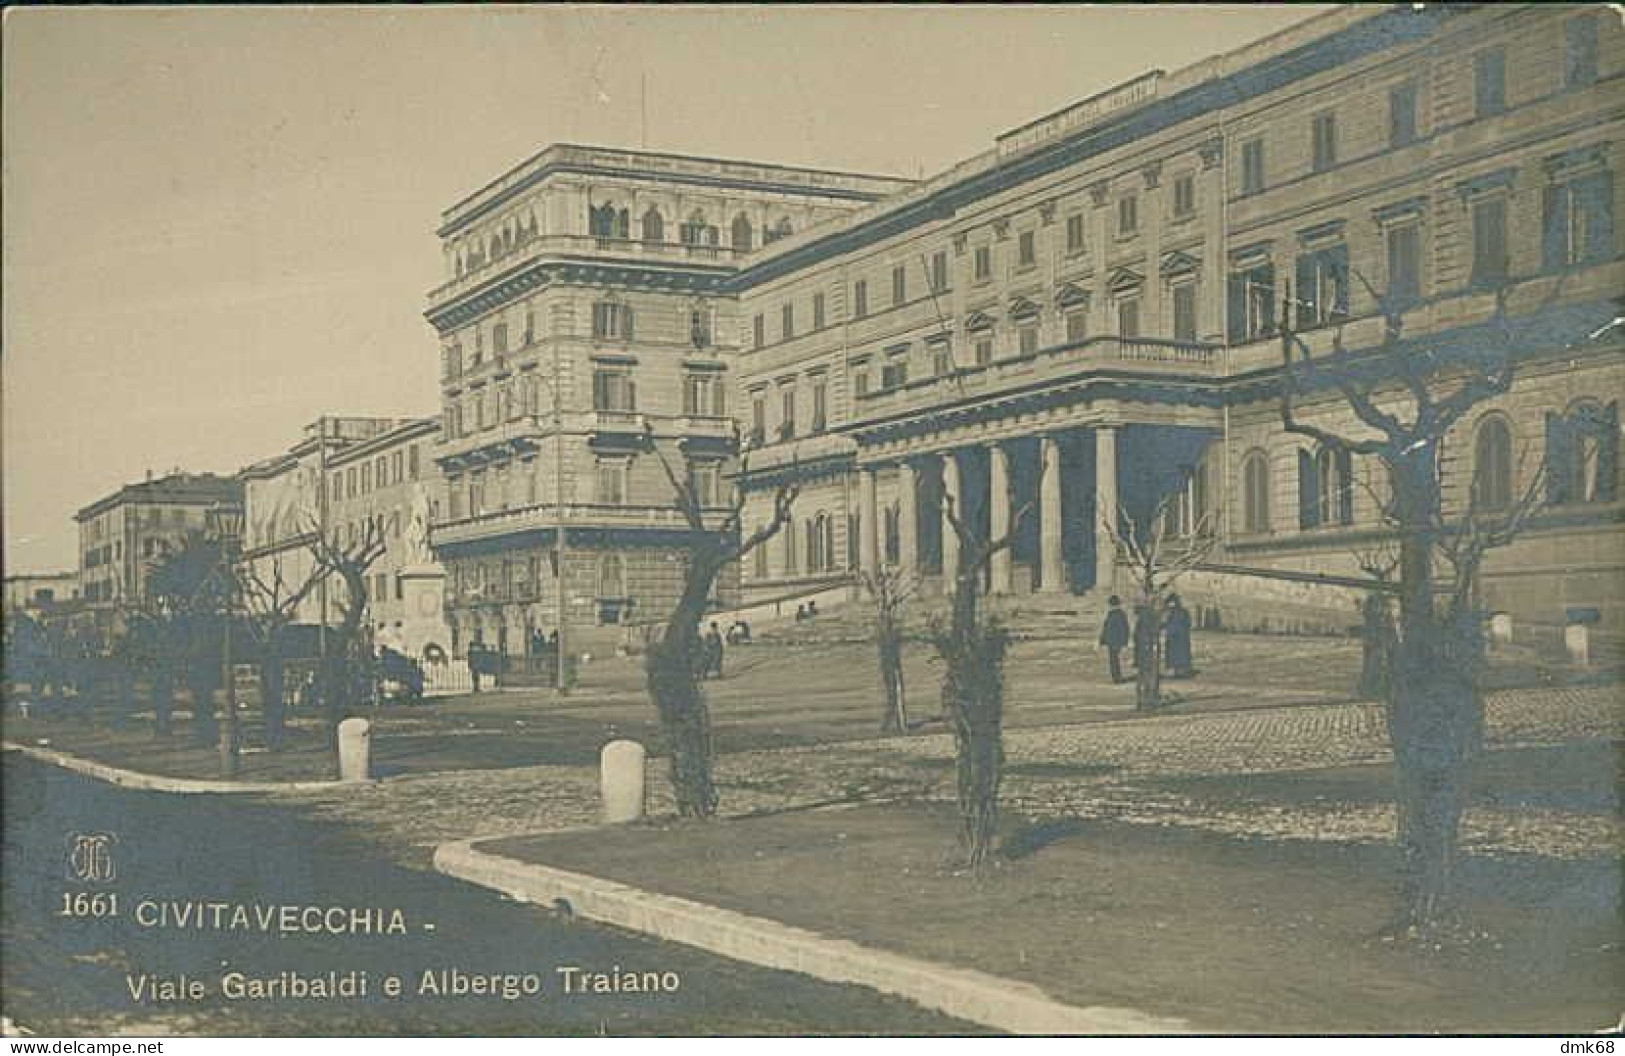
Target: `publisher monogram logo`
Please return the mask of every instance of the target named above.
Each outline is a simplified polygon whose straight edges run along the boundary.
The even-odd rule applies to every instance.
[[[70,880],[89,883],[106,883],[116,879],[116,868],[113,850],[118,841],[114,833],[73,833],[68,836],[67,871]]]

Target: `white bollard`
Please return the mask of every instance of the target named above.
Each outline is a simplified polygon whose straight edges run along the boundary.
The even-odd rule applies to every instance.
[[[340,780],[346,782],[367,781],[370,777],[370,722],[364,718],[352,717],[342,721],[338,728],[340,768]]]
[[[1492,614],[1490,622],[1491,641],[1493,645],[1500,646],[1510,644],[1513,636],[1513,623],[1511,614],[1502,612]]]
[[[1565,645],[1571,662],[1581,667],[1589,665],[1589,633],[1587,625],[1579,623],[1572,623],[1565,626],[1564,637]]]
[[[635,821],[643,818],[645,803],[645,748],[640,743],[629,740],[616,740],[605,745],[601,752],[601,790],[604,823],[615,824]]]

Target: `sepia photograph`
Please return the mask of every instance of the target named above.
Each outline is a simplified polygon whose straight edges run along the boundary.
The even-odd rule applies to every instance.
[[[1625,523],[1620,414],[1625,368],[1625,9],[1614,3],[636,5],[14,6],[3,13],[3,233],[0,1029],[13,1053],[32,1039],[381,1038],[1536,1036],[1561,1052],[1609,1052],[1625,1024]]]

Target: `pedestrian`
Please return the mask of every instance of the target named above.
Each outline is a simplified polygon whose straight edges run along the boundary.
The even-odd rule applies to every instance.
[[[809,600],[807,604],[806,618],[810,620],[816,618],[818,614],[815,600]]]
[[[708,677],[719,679],[723,678],[724,641],[716,623],[712,621],[709,625],[706,641],[707,673]]]
[[[1192,619],[1190,613],[1183,605],[1178,595],[1170,595],[1164,624],[1166,665],[1171,675],[1177,678],[1189,677],[1195,673],[1193,665],[1191,639]]]
[[[1123,610],[1120,597],[1114,595],[1108,598],[1108,608],[1099,637],[1098,644],[1106,648],[1108,655],[1109,672],[1113,684],[1118,684],[1124,681],[1121,665],[1121,652],[1130,643],[1130,629],[1127,615]]]

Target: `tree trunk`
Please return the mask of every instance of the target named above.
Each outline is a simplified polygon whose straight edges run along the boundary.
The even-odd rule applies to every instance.
[[[683,817],[713,818],[720,802],[713,775],[713,745],[708,707],[698,679],[703,651],[698,628],[719,564],[707,555],[696,555],[690,564],[683,592],[661,637],[649,651],[645,661],[646,685],[657,710],[670,758],[670,776],[679,815]]]
[[[902,664],[902,649],[901,634],[893,627],[882,627],[877,633],[879,669],[884,701],[884,709],[880,728],[882,733],[901,733],[906,731],[907,725]]]
[[[936,645],[946,667],[942,694],[944,710],[952,724],[955,736],[957,789],[960,818],[960,842],[968,868],[981,867],[993,853],[998,821],[998,802],[1004,759],[1002,740],[1003,665],[1007,639],[1002,627],[978,620],[975,575],[961,575],[956,585],[951,626],[937,637]]]
[[[1361,606],[1362,620],[1362,662],[1357,691],[1357,696],[1367,700],[1386,700],[1389,694],[1395,642],[1392,622],[1387,601],[1381,594],[1373,592],[1366,596]]]

